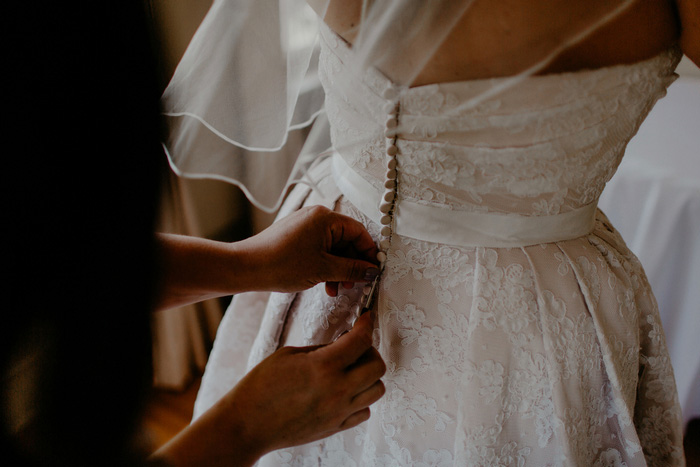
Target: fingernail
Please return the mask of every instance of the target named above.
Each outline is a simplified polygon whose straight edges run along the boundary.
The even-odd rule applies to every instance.
[[[373,281],[379,274],[379,269],[377,268],[371,267],[373,268],[368,268],[365,273],[364,280],[370,282],[368,281]]]

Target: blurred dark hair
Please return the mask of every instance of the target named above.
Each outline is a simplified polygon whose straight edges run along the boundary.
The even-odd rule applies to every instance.
[[[2,465],[131,465],[135,459],[130,448],[135,424],[151,380],[150,312],[156,281],[156,256],[153,239],[159,184],[165,158],[160,145],[159,82],[153,38],[142,1],[121,0],[98,2],[15,2],[5,8],[5,21],[11,24],[10,37],[3,41],[3,74],[6,78],[3,122],[3,158],[4,240],[9,278],[5,283],[7,298],[1,330],[3,390],[2,423]],[[31,368],[39,390],[31,402],[36,414],[24,456],[18,446],[16,433],[8,433],[9,404],[14,404],[7,391],[10,372],[16,370],[16,357],[32,353],[39,356]]]

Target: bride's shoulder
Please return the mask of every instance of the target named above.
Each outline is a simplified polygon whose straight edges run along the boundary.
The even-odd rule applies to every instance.
[[[443,81],[440,74],[447,69],[450,79],[477,79],[513,75],[542,63],[549,62],[537,72],[543,74],[569,72],[640,62],[655,56],[677,43],[680,35],[679,17],[674,0],[633,0],[627,5],[623,2],[611,9],[611,2],[604,0],[592,0],[585,2],[571,2],[567,0],[506,0],[494,3],[487,0],[474,0],[466,13],[452,30],[433,58],[433,68],[429,63],[417,81],[434,82]],[[693,4],[693,8],[698,9],[698,0],[677,0]]]
[[[632,0],[616,4],[612,10],[610,0],[588,0],[584,2],[571,2],[567,0],[505,0],[498,2],[487,0],[471,0],[462,15],[453,25],[412,85],[507,76],[519,73],[542,61],[550,63],[539,71],[543,74],[565,72],[639,62],[652,57],[680,42],[684,52],[696,63],[700,63],[700,0]],[[306,0],[324,20],[330,28],[347,41],[352,43],[360,27],[363,8],[375,3],[369,0]],[[549,55],[558,50],[559,45],[572,43],[552,59]],[[435,2],[435,8],[441,8],[442,2]]]
[[[642,61],[657,55],[678,43],[681,32],[679,14],[673,0],[636,0],[613,18],[596,29],[585,39],[565,51],[548,67],[547,72],[570,71],[586,68],[599,68],[621,64],[628,64]]]

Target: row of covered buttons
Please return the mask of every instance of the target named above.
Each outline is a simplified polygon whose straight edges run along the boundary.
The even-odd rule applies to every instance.
[[[386,148],[385,153],[386,175],[384,183],[384,192],[379,207],[381,214],[380,222],[382,226],[380,231],[381,237],[379,245],[380,250],[377,256],[378,261],[383,264],[386,260],[386,251],[389,247],[392,234],[397,190],[397,160],[398,148],[396,144],[396,128],[398,124],[398,104],[391,102],[386,105],[387,117],[385,126]]]
[[[396,131],[398,124],[399,103],[396,99],[398,93],[392,88],[388,88],[383,95],[388,101],[385,108],[387,115],[384,132],[386,140],[385,151],[386,175],[384,183],[384,192],[379,207],[381,215],[380,222],[381,226],[379,248],[377,259],[380,263],[380,271],[383,271],[392,236],[398,184],[397,179],[397,160],[398,148],[396,144]],[[370,308],[375,294],[380,276],[378,276],[373,283],[366,285],[363,290],[362,305],[365,310]]]

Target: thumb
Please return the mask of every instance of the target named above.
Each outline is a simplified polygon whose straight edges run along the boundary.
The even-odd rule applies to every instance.
[[[349,366],[359,359],[372,345],[372,334],[374,326],[371,318],[370,313],[363,313],[357,320],[351,330],[341,336],[334,342],[320,348],[316,351],[323,354],[328,360],[338,362],[344,368]]]
[[[326,267],[323,275],[322,280],[328,282],[369,282],[374,280],[380,272],[377,265],[366,261],[332,255],[328,255],[326,263]]]

